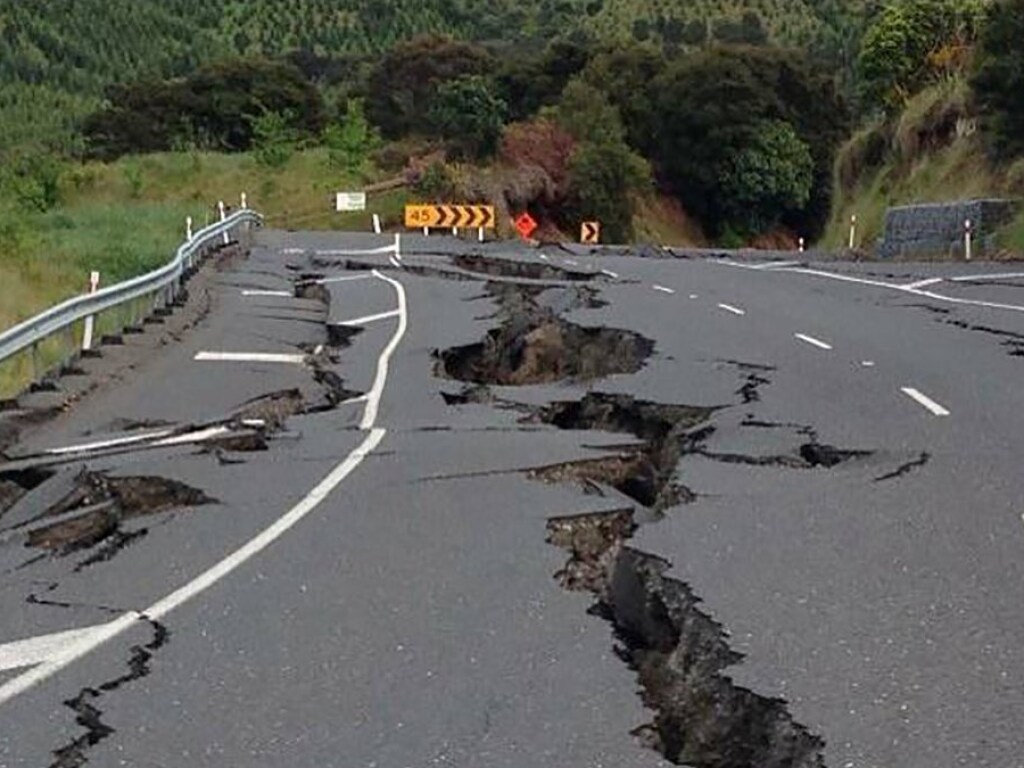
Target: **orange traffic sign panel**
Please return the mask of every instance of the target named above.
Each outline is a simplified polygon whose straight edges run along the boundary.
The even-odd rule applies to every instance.
[[[601,227],[600,222],[594,221],[591,221],[582,223],[581,230],[581,235],[580,239],[583,244],[598,244],[600,241],[600,233]]]
[[[407,205],[405,209],[405,225],[409,228],[478,228],[493,229],[496,225],[495,211],[494,206],[484,205],[456,205],[441,204],[437,205]]]
[[[522,238],[529,239],[539,226],[533,217],[528,212],[524,212],[514,220],[514,224],[516,229]]]

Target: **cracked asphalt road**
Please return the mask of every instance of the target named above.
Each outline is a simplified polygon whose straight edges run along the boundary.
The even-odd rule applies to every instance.
[[[1024,606],[1020,592],[1024,530],[1019,468],[1024,277],[1003,265],[799,264],[789,256],[699,255],[483,246],[442,238],[404,237],[401,260],[384,251],[388,238],[343,234],[262,232],[252,254],[206,277],[210,312],[163,347],[106,351],[95,376],[121,355],[127,368],[59,415],[25,428],[0,465],[6,509],[0,524],[0,766],[156,765],[335,766],[773,765],[846,766],[1024,765]],[[624,508],[632,511],[630,539],[577,540],[575,557],[589,559],[586,591],[563,589],[567,552],[548,542],[549,522],[582,515],[621,522]],[[111,491],[84,493],[82,477],[160,478],[178,494],[145,515]],[[25,397],[28,412],[61,405],[61,391]],[[438,366],[469,346],[484,351],[440,377]],[[36,538],[58,520],[64,538]]]

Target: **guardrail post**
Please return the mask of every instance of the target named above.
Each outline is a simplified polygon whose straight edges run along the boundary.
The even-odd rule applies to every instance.
[[[87,352],[91,350],[93,341],[95,322],[95,315],[90,315],[85,318],[84,325],[82,347],[82,351]],[[92,271],[90,275],[89,293],[92,294],[96,292],[98,288],[100,280],[100,273],[97,271]]]
[[[223,201],[218,201],[218,209],[220,217],[220,221],[223,222],[226,220],[226,214],[225,205]],[[230,238],[229,234],[226,230],[223,234],[223,243],[225,246],[230,244]]]

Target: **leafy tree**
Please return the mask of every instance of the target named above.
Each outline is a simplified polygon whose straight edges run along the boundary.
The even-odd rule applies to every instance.
[[[60,181],[65,167],[52,153],[33,153],[24,156],[15,161],[10,169],[8,183],[18,204],[27,211],[45,212],[57,207],[61,199]]]
[[[730,199],[731,191],[722,184],[723,173],[746,148],[756,143],[764,121],[779,120],[789,123],[809,149],[813,162],[813,186],[805,206],[783,208],[773,218],[811,238],[820,232],[828,218],[831,201],[832,165],[837,145],[845,137],[848,127],[844,107],[835,95],[829,76],[815,71],[801,55],[762,48],[714,49],[674,62],[654,86],[656,94],[657,140],[654,155],[664,180],[674,190],[688,210],[700,220],[709,232],[721,232],[736,213]]]
[[[380,139],[376,130],[366,119],[363,103],[361,99],[348,99],[345,115],[340,124],[332,123],[324,131],[323,140],[328,149],[330,163],[332,167],[344,170],[351,175],[359,175],[365,170],[368,158],[380,145]]]
[[[720,179],[731,221],[744,225],[751,232],[764,231],[777,225],[784,211],[804,207],[809,200],[813,181],[814,164],[808,145],[798,137],[791,124],[779,120],[766,120],[758,124],[749,143],[725,162]]]
[[[442,84],[470,75],[486,75],[493,69],[493,60],[484,48],[445,37],[425,36],[401,43],[390,50],[370,73],[365,96],[367,116],[389,139],[425,131],[425,116],[429,113],[438,89]]]
[[[649,153],[654,147],[656,115],[655,103],[656,97],[651,84],[664,72],[667,65],[666,59],[657,48],[628,44],[600,50],[590,61],[582,74],[582,79],[593,87],[603,91],[609,102],[617,108],[624,126],[628,143],[642,152]]]
[[[617,144],[625,142],[625,130],[619,110],[611,103],[606,93],[590,84],[580,76],[570,81],[564,90],[560,102],[550,113],[558,123],[579,142],[587,142],[599,144]]]
[[[438,88],[435,102],[430,113],[430,118],[435,130],[446,140],[456,155],[479,159],[492,155],[496,149],[507,111],[507,104],[495,94],[492,86],[485,78],[478,76],[466,76],[443,84]]]
[[[509,118],[515,121],[521,121],[530,117],[543,107],[557,103],[568,82],[586,67],[593,53],[592,47],[568,41],[560,40],[549,45],[540,56],[529,56],[515,55],[506,57],[496,75],[496,82],[503,98],[509,106]]]
[[[253,136],[252,147],[258,163],[268,168],[279,168],[287,164],[296,151],[299,138],[297,131],[292,127],[293,118],[290,114],[276,111],[264,111],[261,115],[251,118]]]
[[[578,226],[581,221],[596,220],[601,221],[604,238],[612,242],[627,243],[633,238],[634,196],[650,187],[650,169],[646,162],[632,151],[622,142],[589,142],[580,145],[574,153],[570,163],[570,196],[566,206],[567,217],[570,224]]]
[[[897,4],[888,5],[866,31],[858,58],[859,92],[865,104],[890,109],[901,108],[908,98],[927,83],[934,73],[935,59],[930,56],[942,48],[962,48],[973,44],[980,29],[984,11],[982,0],[904,0]]]
[[[980,53],[972,83],[995,154],[1004,159],[1024,154],[1024,62],[1021,57],[1021,42],[1024,38],[1024,0],[1002,0],[993,5],[981,38]]]

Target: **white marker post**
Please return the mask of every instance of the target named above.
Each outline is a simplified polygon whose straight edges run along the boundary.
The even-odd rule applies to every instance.
[[[187,216],[186,219],[186,241],[191,242],[194,236],[193,229],[193,220],[191,216]]]
[[[373,227],[374,233],[378,235],[382,233],[382,226],[380,216],[375,213],[372,216]]]
[[[395,234],[394,246],[395,256],[397,259],[401,259],[401,236],[400,232]]]
[[[457,238],[459,235],[459,231],[458,227],[453,227],[452,230],[452,235]]]
[[[849,238],[849,249],[852,250],[856,247],[856,233],[857,217],[855,213],[851,217],[850,233]]]
[[[242,192],[240,197],[241,203],[241,208],[246,211],[247,208],[247,194],[244,192]]]
[[[965,232],[964,236],[965,252],[965,261],[972,261],[972,223],[970,219],[965,220]]]
[[[478,227],[478,243],[485,243],[485,229],[482,227]]]
[[[92,347],[95,323],[95,315],[90,315],[85,318],[84,325],[82,347],[82,351],[89,351]],[[94,294],[98,289],[101,274],[97,271],[92,271],[90,275],[89,288],[89,293]]]
[[[425,236],[429,236],[429,227],[425,227],[427,226],[423,227],[423,235]]]
[[[220,217],[220,221],[223,222],[226,220],[226,214],[225,203],[222,201],[218,201],[218,209]],[[224,245],[228,245],[230,242],[230,237],[226,230],[223,234],[223,241]]]
[[[798,249],[800,253],[806,252],[805,251],[805,239],[801,236],[798,241]]]

